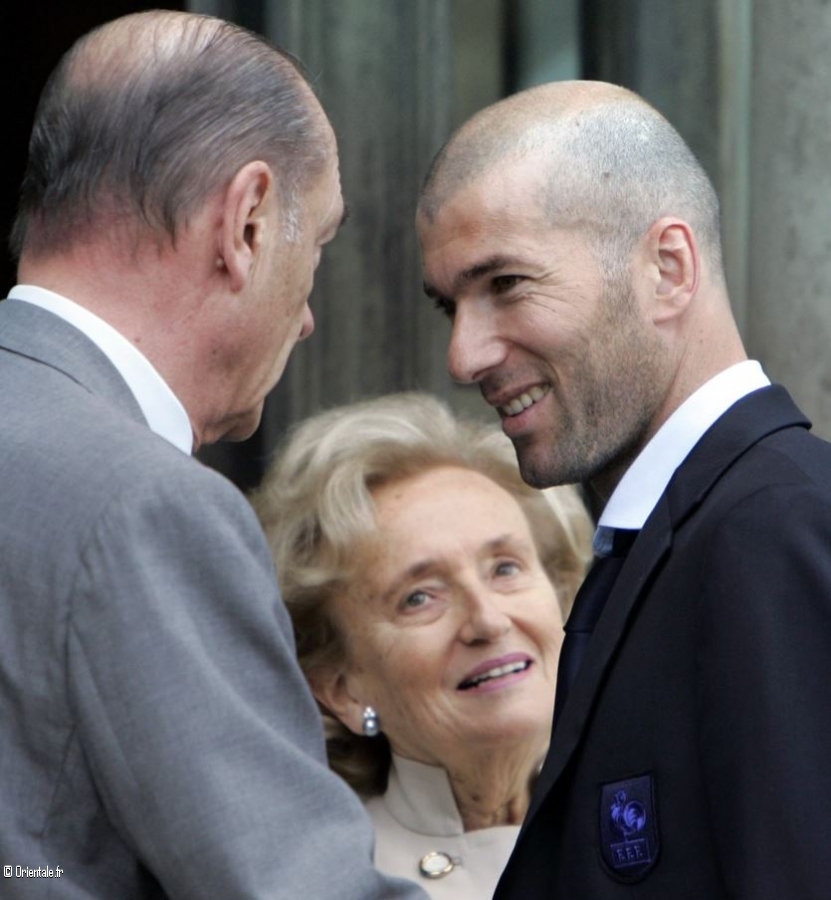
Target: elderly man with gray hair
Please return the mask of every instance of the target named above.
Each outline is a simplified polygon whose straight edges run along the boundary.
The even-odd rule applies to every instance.
[[[325,114],[295,62],[256,35],[214,18],[155,10],[113,21],[81,39],[65,56],[45,88],[34,125],[13,246],[19,257],[18,284],[0,305],[0,546],[0,848],[4,898],[142,898],[422,898],[417,887],[383,877],[373,869],[370,821],[352,793],[327,767],[318,711],[296,662],[293,638],[262,531],[240,491],[189,456],[202,443],[250,436],[295,344],[313,331],[308,298],[323,245],[334,237],[344,216],[335,138]]]

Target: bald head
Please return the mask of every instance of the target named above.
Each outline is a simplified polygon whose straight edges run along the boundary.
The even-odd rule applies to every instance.
[[[334,147],[325,115],[296,63],[259,36],[213,17],[166,11],[150,11],[116,19],[81,38],[63,58],[45,86],[35,118],[18,217],[12,235],[13,253],[50,254],[124,226],[170,239],[211,194],[225,186],[238,168],[255,159],[265,160],[272,168],[279,185],[289,200],[316,176]]]
[[[221,20],[172,11],[153,10],[146,12],[128,15],[105,24],[82,36],[65,56],[65,75],[67,86],[77,90],[128,81],[150,71],[154,64],[167,65],[181,52],[186,56],[204,50],[222,27]]]
[[[541,204],[546,219],[555,227],[580,228],[592,239],[608,265],[619,265],[650,224],[663,216],[678,216],[691,224],[715,274],[721,272],[719,204],[710,180],[681,137],[662,115],[637,95],[621,87],[600,82],[576,81],[546,84],[515,94],[477,113],[458,130],[437,155],[426,177],[418,212],[429,223],[458,190],[486,178],[491,171],[531,159],[539,162],[540,194],[533,199]]]

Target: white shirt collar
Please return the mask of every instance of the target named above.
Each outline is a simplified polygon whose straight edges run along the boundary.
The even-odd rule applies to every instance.
[[[82,332],[104,353],[126,382],[139,405],[151,430],[168,441],[188,455],[192,453],[193,433],[186,410],[169,386],[145,356],[119,332],[98,316],[67,298],[46,289],[31,285],[16,285],[9,294],[9,298],[27,302],[42,308],[61,318]]]
[[[623,476],[601,514],[595,538],[595,551],[601,555],[608,550],[608,528],[640,529],[656,505],[674,473],[703,435],[727,409],[747,394],[771,384],[758,362],[749,360],[734,365],[710,379],[677,408],[652,438]]]

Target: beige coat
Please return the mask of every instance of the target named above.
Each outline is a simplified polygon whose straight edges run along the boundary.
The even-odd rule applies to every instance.
[[[500,826],[465,833],[446,772],[440,769],[394,756],[387,793],[368,801],[367,808],[376,827],[375,864],[382,872],[418,881],[434,900],[490,900],[517,837],[520,826]],[[429,879],[419,871],[419,862],[430,852],[444,853],[455,861],[451,871],[439,878]]]

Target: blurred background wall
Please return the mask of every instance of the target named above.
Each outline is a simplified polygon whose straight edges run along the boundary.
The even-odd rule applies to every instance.
[[[723,201],[725,253],[734,307],[750,353],[790,389],[823,436],[831,438],[831,46],[831,5],[825,0],[511,0],[188,0],[179,4],[143,4],[114,0],[89,0],[80,8],[56,1],[6,4],[0,14],[7,116],[6,157],[0,199],[2,222],[11,222],[36,95],[62,50],[94,24],[137,9],[165,6],[219,15],[261,32],[302,59],[339,136],[343,189],[351,212],[350,221],[324,255],[312,299],[317,331],[295,351],[282,382],[268,400],[262,427],[248,442],[203,450],[202,457],[246,488],[256,483],[281,436],[292,423],[318,409],[393,390],[419,388],[439,393],[461,412],[489,417],[475,389],[453,386],[444,368],[447,325],[423,295],[413,216],[418,189],[430,159],[453,129],[474,111],[516,90],[553,79],[588,78],[618,82],[643,94],[679,128],[713,178]],[[10,261],[2,256],[4,291],[14,280]]]

